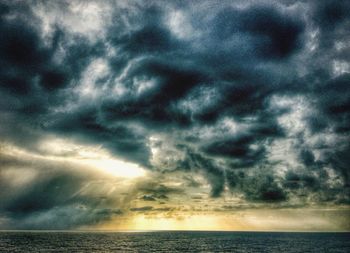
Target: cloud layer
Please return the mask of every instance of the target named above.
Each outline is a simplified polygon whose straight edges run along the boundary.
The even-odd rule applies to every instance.
[[[0,5],[0,133],[2,148],[0,152],[0,183],[3,190],[0,196],[0,226],[35,228],[68,228],[99,223],[128,212],[170,212],[179,199],[189,203],[205,203],[208,199],[219,200],[228,195],[236,199],[233,205],[284,207],[307,207],[315,205],[345,206],[349,204],[350,124],[350,84],[349,46],[350,4],[346,1],[280,1],[126,1],[3,1]],[[110,154],[113,158],[138,165],[150,173],[147,178],[122,190],[102,190],[98,198],[92,182],[106,182],[114,187],[113,181],[72,162],[46,160],[48,156],[63,157],[76,157],[75,150],[57,152],[49,145],[43,147],[42,143],[53,136],[57,139],[68,139],[80,145],[99,147]],[[25,156],[16,156],[8,147],[20,148]],[[171,184],[173,177],[182,180],[177,184]],[[57,217],[64,217],[64,222],[56,223]]]

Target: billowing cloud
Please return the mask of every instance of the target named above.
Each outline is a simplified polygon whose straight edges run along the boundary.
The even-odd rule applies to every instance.
[[[200,205],[208,205],[207,210],[234,210],[222,206],[254,208],[258,206],[274,208],[306,208],[314,206],[331,206],[335,208],[347,208],[349,203],[350,111],[349,15],[350,5],[347,1],[203,1],[199,2],[173,1],[76,1],[2,1],[0,9],[0,181],[2,190],[0,194],[0,228],[71,228],[98,224],[137,213],[167,213],[201,209]],[[107,176],[115,168],[112,179]]]

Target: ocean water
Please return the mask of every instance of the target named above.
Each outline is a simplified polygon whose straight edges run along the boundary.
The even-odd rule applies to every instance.
[[[306,233],[254,232],[184,232],[177,231],[167,232],[57,232],[10,232],[0,232],[0,252],[235,252],[244,253],[257,252],[261,253],[268,252],[274,252],[278,253],[289,252],[301,252],[305,253],[312,252],[318,253],[323,252],[335,252],[350,253],[350,233]]]

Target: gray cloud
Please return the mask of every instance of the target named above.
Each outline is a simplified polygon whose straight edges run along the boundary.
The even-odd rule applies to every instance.
[[[108,196],[101,186],[106,183],[104,177],[91,170],[90,168],[84,168],[73,163],[55,162],[48,160],[34,160],[22,157],[18,157],[1,155],[0,182],[2,189],[0,196],[1,200],[0,207],[0,217],[6,217],[6,222],[1,224],[2,229],[68,229],[86,225],[98,224],[104,222],[122,214],[121,208],[124,208],[124,204],[120,200],[120,193],[113,196]],[[100,196],[107,196],[105,199]]]
[[[0,5],[0,118],[0,137],[4,142],[27,149],[34,153],[40,153],[39,142],[47,135],[68,138],[83,144],[101,146],[117,158],[139,164],[150,171],[166,176],[181,173],[203,176],[209,185],[211,197],[219,198],[227,190],[250,203],[282,204],[295,201],[302,205],[316,203],[342,204],[349,203],[349,133],[350,129],[349,50],[349,3],[345,1],[268,1],[233,1],[216,4],[212,1],[192,2],[131,1],[124,5],[107,1],[96,2],[97,6],[108,5],[108,11],[98,19],[86,24],[72,17],[70,6],[80,2],[48,4],[44,1],[3,1]],[[74,196],[92,178],[68,170],[43,168],[41,176],[21,190],[9,185],[2,175],[0,181],[7,190],[0,194],[1,214],[21,221],[28,227],[61,227],[52,221],[58,217],[65,217],[67,227],[96,223],[121,214],[122,210],[119,206],[101,204],[95,196]],[[171,187],[161,182],[145,183],[136,187],[144,201],[164,200],[170,201],[172,195],[186,194],[186,189]],[[21,158],[14,160],[2,155],[0,149],[0,173],[29,165]],[[191,188],[202,189],[203,184],[192,179]],[[129,208],[130,211],[148,211],[154,207],[145,206],[140,208]],[[52,17],[55,12],[65,16],[65,20]],[[29,168],[37,169],[43,166],[34,162]],[[93,30],[87,29],[92,23],[98,27]]]

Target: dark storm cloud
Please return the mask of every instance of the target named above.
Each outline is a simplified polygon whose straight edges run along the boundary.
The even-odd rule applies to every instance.
[[[279,180],[273,172],[265,169],[266,168],[260,168],[259,170],[254,172],[254,174],[250,174],[243,171],[227,171],[226,178],[228,185],[233,192],[238,192],[243,193],[248,201],[255,202],[265,202],[269,203],[286,201],[288,198],[288,192],[279,184]]]
[[[61,91],[80,78],[80,74],[90,60],[90,57],[98,55],[100,51],[97,46],[93,46],[77,36],[65,34],[65,31],[57,27],[48,41],[44,41],[40,28],[41,22],[31,11],[29,3],[20,2],[16,3],[6,2],[2,5],[8,10],[1,13],[0,31],[2,35],[0,39],[0,60],[1,64],[0,75],[1,109],[2,113],[1,117],[2,125],[1,130],[3,138],[28,146],[33,146],[40,137],[41,128],[45,123],[48,112],[53,108],[63,105],[69,96]],[[63,47],[65,53],[61,52]],[[60,61],[55,60],[62,57]],[[72,44],[69,40],[74,40]]]
[[[1,16],[1,24],[0,29],[2,34],[0,44],[1,66],[1,87],[12,94],[21,95],[34,95],[38,92],[49,96],[46,92],[52,92],[65,87],[73,80],[78,78],[82,70],[86,65],[88,59],[99,51],[97,47],[92,48],[82,39],[76,38],[73,45],[66,44],[64,31],[59,28],[56,29],[48,46],[44,41],[40,34],[40,29],[37,25],[41,22],[31,13],[22,13],[25,18],[19,16],[15,18],[10,18],[10,14],[16,15],[16,8],[13,13],[6,13]],[[64,47],[66,51],[66,58],[60,63],[56,63],[54,59],[59,52],[59,47]],[[30,24],[27,20],[31,20]],[[78,62],[75,60],[79,58]]]
[[[123,5],[107,1],[95,3],[108,5],[107,15],[88,23],[84,15],[74,20],[69,3],[49,5],[45,2],[4,1],[0,6],[0,121],[0,137],[6,142],[39,152],[37,145],[44,136],[49,134],[74,140],[82,143],[102,146],[117,158],[133,162],[160,173],[185,172],[203,176],[211,187],[210,196],[219,198],[227,189],[253,203],[281,203],[298,198],[304,200],[308,198],[315,202],[347,203],[349,187],[349,133],[350,127],[349,52],[349,3],[345,1],[251,1],[223,2],[215,5],[210,1],[188,3],[152,1],[129,2]],[[67,224],[95,223],[119,213],[110,206],[96,206],[92,198],[67,198],[81,188],[85,179],[65,173],[50,175],[45,174],[29,188],[12,198],[2,193],[2,211],[11,217],[37,217],[40,213],[55,217],[69,213],[82,214],[82,218],[68,218]],[[165,199],[186,193],[184,189],[173,188],[159,182],[140,185],[138,195],[146,201]],[[151,138],[160,138],[158,155],[153,154]],[[103,75],[98,74],[97,61],[102,61],[107,69]],[[300,97],[308,102],[300,109],[295,103]],[[199,189],[201,184],[196,181],[190,187]],[[52,17],[53,13],[61,13],[62,19]],[[1,156],[1,166],[10,162]],[[95,30],[82,29],[99,24]],[[305,113],[297,119],[293,112]],[[130,211],[145,211],[140,207]],[[40,13],[41,6],[47,13]],[[286,116],[291,123],[283,121]]]
[[[318,120],[322,121],[330,122],[327,124],[334,124],[335,130],[336,132],[343,133],[341,132],[347,133],[349,132],[350,114],[350,105],[349,101],[350,99],[349,90],[350,74],[344,74],[340,76],[335,78],[331,78],[321,85],[318,95],[319,109],[322,113]]]
[[[349,98],[350,91],[349,86],[349,53],[348,55],[349,47],[346,43],[349,39],[349,35],[347,27],[350,23],[349,15],[346,14],[350,9],[349,1],[339,1],[335,2],[325,1],[320,1],[313,4],[311,14],[312,19],[311,23],[315,28],[319,29],[317,50],[313,53],[313,62],[310,67],[310,73],[304,81],[308,83],[306,94],[315,101],[315,109],[316,113],[307,117],[308,126],[315,133],[322,133],[330,130],[340,141],[336,145],[327,143],[319,144],[314,147],[301,148],[300,155],[301,160],[306,166],[321,169],[326,166],[329,166],[341,174],[341,179],[346,187],[342,190],[338,189],[334,189],[335,192],[343,191],[348,192],[349,178],[349,169],[344,166],[347,162],[345,154],[350,154],[350,150],[348,145],[349,135],[350,116]],[[336,62],[341,62],[345,63],[345,69],[340,71],[335,68]],[[322,156],[321,159],[316,160],[313,151],[321,152]],[[319,177],[320,183],[324,183]]]
[[[238,34],[243,37],[247,36],[248,41],[251,43],[251,50],[256,51],[258,56],[269,59],[278,59],[287,57],[300,47],[300,37],[303,31],[304,27],[303,23],[299,20],[291,16],[284,14],[279,10],[273,7],[261,5],[244,10],[240,10],[233,8],[227,8],[217,14],[215,21],[214,37],[221,39],[228,40],[229,38]]]
[[[188,125],[191,120],[182,113],[172,108],[172,104],[187,93],[190,89],[204,79],[199,72],[194,69],[186,68],[177,64],[170,63],[164,60],[151,59],[142,61],[130,71],[125,81],[129,89],[133,89],[133,80],[139,78],[145,80],[155,80],[155,86],[137,96],[132,93],[122,99],[115,101],[106,101],[102,106],[102,118],[108,121],[123,120],[137,121],[142,124],[146,124],[152,127],[162,126],[170,124]]]
[[[294,189],[295,188],[305,188],[303,187],[315,189],[321,187],[318,185],[319,183],[316,178],[310,175],[299,175],[293,172],[288,172],[285,179],[285,187]]]
[[[349,21],[348,11],[350,7],[349,3],[345,0],[341,0],[336,2],[326,1],[319,1],[314,3],[314,15],[313,17],[318,26],[324,31],[322,32],[331,33],[335,31],[328,28],[335,28],[339,26],[343,23]]]
[[[192,169],[197,169],[202,170],[204,171],[207,178],[207,179],[211,185],[211,196],[214,197],[219,197],[222,192],[224,189],[223,178],[224,180],[224,174],[221,168],[217,165],[211,159],[205,158],[197,154],[190,151],[188,154],[190,163],[189,165],[191,170]]]
[[[154,25],[148,25],[128,36],[120,39],[120,41],[115,41],[118,45],[122,45],[122,48],[128,52],[136,54],[154,53],[158,53],[167,52],[168,50],[172,50],[175,45],[176,47],[176,42],[172,35],[171,35],[170,31],[165,28]]]
[[[145,137],[139,133],[135,132],[132,128],[122,124],[111,126],[105,125],[98,119],[98,111],[94,108],[90,109],[82,109],[78,112],[70,113],[56,114],[54,119],[46,122],[45,128],[60,133],[65,136],[70,136],[89,143],[99,143],[114,153],[131,161],[135,161],[146,166],[149,166],[148,160],[149,154],[149,150],[146,144]]]
[[[265,147],[263,141],[267,141],[271,138],[283,137],[283,130],[274,122],[269,122],[266,118],[255,123],[253,123],[253,127],[246,132],[242,132],[231,137],[227,136],[223,136],[223,139],[217,140],[203,148],[206,153],[211,155],[224,157],[231,158],[236,166],[240,168],[245,167],[249,167],[260,162],[264,159],[265,155]],[[257,144],[258,146],[254,148],[250,148],[252,144]]]

